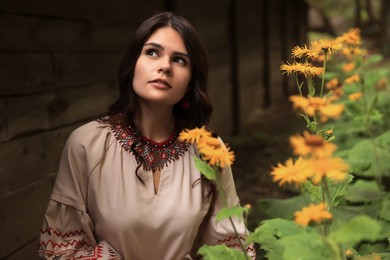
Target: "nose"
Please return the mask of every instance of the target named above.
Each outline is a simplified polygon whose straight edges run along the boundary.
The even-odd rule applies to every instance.
[[[162,61],[158,69],[159,74],[160,72],[165,74],[170,75],[172,71],[171,70],[171,66],[170,62],[166,60],[162,60]]]

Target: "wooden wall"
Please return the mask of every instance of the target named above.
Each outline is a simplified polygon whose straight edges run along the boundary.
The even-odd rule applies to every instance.
[[[155,12],[169,8],[190,20],[203,36],[209,52],[211,65],[210,80],[210,92],[215,108],[212,124],[223,137],[244,132],[251,115],[260,110],[265,111],[278,105],[279,100],[285,101],[288,86],[278,70],[281,60],[286,60],[286,50],[305,39],[305,6],[302,0],[279,0],[273,1],[239,0],[185,0],[151,0],[137,1],[115,0],[86,0],[82,1],[70,0],[1,0],[0,5],[0,259],[36,259],[37,241],[40,227],[56,173],[62,148],[70,132],[78,126],[102,113],[116,96],[116,73],[119,61],[131,33],[144,18]]]

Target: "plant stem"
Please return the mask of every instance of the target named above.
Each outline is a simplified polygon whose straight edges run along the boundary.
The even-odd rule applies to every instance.
[[[218,192],[223,203],[225,208],[229,207],[228,206],[226,197],[222,188],[220,184],[220,182],[219,173],[218,175],[219,170],[213,169],[217,172],[216,177],[216,181],[215,181],[217,188]],[[245,257],[245,259],[249,260],[249,258],[247,254],[246,253],[246,249],[243,243],[242,242],[234,223],[231,217],[229,217],[230,222],[232,226],[237,239],[239,243],[241,249]]]
[[[329,52],[325,51],[324,56],[323,69],[324,69],[322,77],[322,81],[321,85],[320,96],[321,97],[323,96],[323,92],[325,79],[326,63],[327,59],[327,53]]]
[[[382,176],[380,168],[380,164],[379,155],[377,150],[377,146],[374,139],[374,136],[372,128],[372,124],[370,116],[372,110],[372,106],[369,105],[366,97],[367,91],[364,83],[362,83],[361,86],[361,91],[363,94],[364,119],[365,127],[365,128],[367,132],[374,151],[374,154],[376,166],[374,170],[375,177],[377,186],[380,192],[381,191],[383,190],[382,185]]]
[[[303,96],[302,91],[301,88],[302,90],[302,85],[304,84],[300,84],[299,81],[298,77],[296,74],[295,79],[299,93],[302,98]]]
[[[329,188],[326,177],[323,177],[321,182],[322,192],[322,199],[325,204],[329,206],[327,206],[327,211],[329,211],[331,206],[327,201],[326,197],[328,197],[328,200],[331,201],[332,201],[332,197],[330,193]],[[325,222],[326,223],[323,223],[324,232],[324,236],[327,237],[329,233],[329,224]]]

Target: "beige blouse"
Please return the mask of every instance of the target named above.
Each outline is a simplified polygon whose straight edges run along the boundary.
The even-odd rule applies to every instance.
[[[204,197],[209,189],[198,179],[202,176],[195,167],[193,157],[197,155],[196,147],[190,146],[177,158],[166,165],[162,170],[157,194],[155,193],[152,172],[139,168],[138,173],[144,184],[135,175],[137,163],[134,155],[126,149],[123,139],[113,127],[97,121],[93,121],[78,128],[71,134],[64,148],[57,177],[45,216],[41,232],[39,254],[42,258],[51,259],[180,259],[188,258],[200,225],[210,206],[210,201]],[[218,198],[206,229],[202,236],[202,243],[212,245],[224,243],[229,246],[239,248],[231,223],[227,220],[216,222],[215,217],[222,204]],[[222,183],[230,206],[239,204],[230,167],[222,172]],[[243,222],[238,219],[234,219],[237,229],[243,241],[248,233]],[[247,247],[248,255],[254,254],[253,247]]]

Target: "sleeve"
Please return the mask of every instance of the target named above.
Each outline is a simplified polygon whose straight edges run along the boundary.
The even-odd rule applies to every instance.
[[[117,260],[122,258],[108,242],[102,241],[97,244],[93,235],[93,224],[87,213],[76,209],[74,207],[66,205],[50,200],[45,216],[40,235],[39,249],[38,254],[43,259],[108,259]]]
[[[62,155],[57,176],[46,212],[40,235],[39,248],[38,253],[41,258],[46,259],[122,259],[119,255],[108,242],[104,241],[97,242],[93,236],[94,228],[93,222],[87,212],[86,203],[88,184],[88,160],[85,147],[82,143],[85,138],[85,131],[78,129],[73,132],[65,145]]]
[[[240,239],[245,246],[246,237],[247,237],[249,233],[243,220],[234,216],[231,223],[228,218],[217,222],[216,216],[220,209],[224,208],[224,203],[218,195],[215,203],[211,216],[204,232],[203,239],[203,244],[214,245],[225,244],[226,246],[242,251],[238,239]],[[225,193],[228,207],[239,205],[239,200],[237,195],[231,168],[229,167],[222,170],[221,175],[221,183]],[[253,243],[246,246],[246,254],[255,260],[256,254]],[[233,223],[237,231],[239,237],[236,236],[232,223]]]

